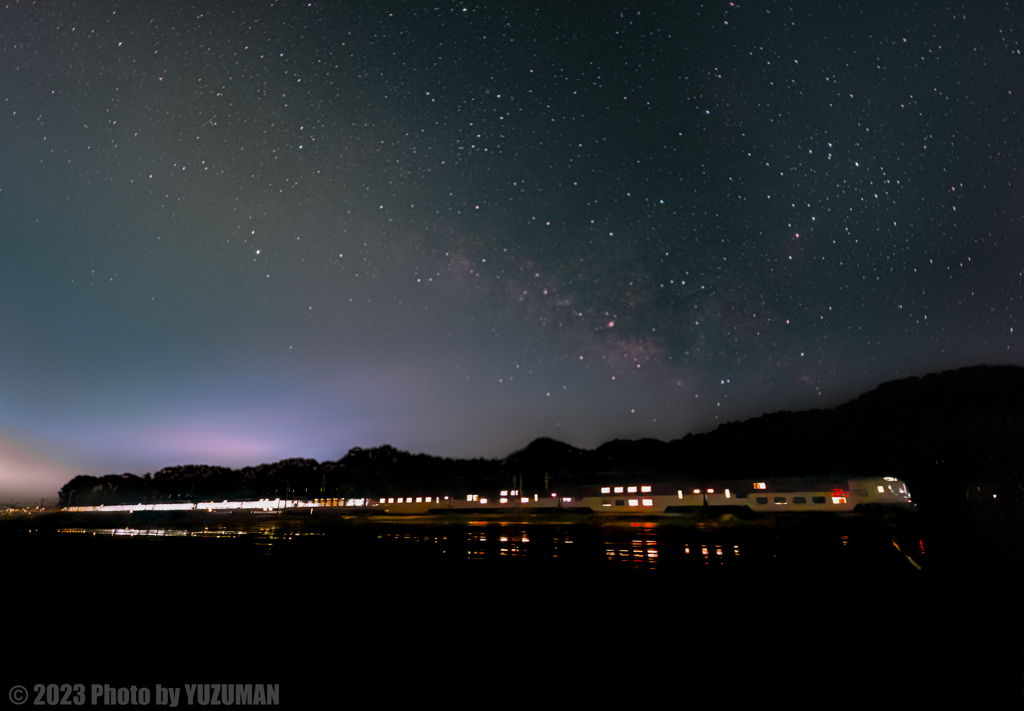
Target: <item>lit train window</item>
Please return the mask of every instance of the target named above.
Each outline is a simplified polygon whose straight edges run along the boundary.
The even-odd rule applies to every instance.
[[[847,501],[846,497],[837,496],[833,496],[832,499],[833,504],[845,504],[848,502]]]
[[[601,489],[601,493],[604,494],[611,493],[611,488],[609,487],[602,487]]]
[[[423,502],[423,498],[421,497],[416,497],[416,503],[421,503]]]
[[[677,490],[677,495],[680,500],[683,499],[683,494],[681,490]]]
[[[394,499],[393,498],[389,498],[387,503],[391,504],[394,503]]]
[[[714,489],[710,488],[708,490],[707,488],[707,493],[712,494],[714,493]]]
[[[653,506],[653,500],[651,499],[643,499],[642,503],[643,503],[644,506]]]
[[[507,503],[507,498],[503,497],[501,498],[500,499],[500,503],[504,504]]]
[[[381,498],[380,501],[381,504],[385,504],[386,502],[387,501],[383,498]]]
[[[636,493],[637,491],[637,487],[635,486],[631,486],[627,488],[627,492],[630,493]]]
[[[630,501],[629,499],[629,506],[630,506],[634,507],[639,505],[639,501],[635,499],[631,499]]]
[[[724,491],[726,498],[731,498],[731,494],[729,489],[728,488],[724,490]]]
[[[521,497],[521,503],[528,503],[529,501],[529,497]]]
[[[700,489],[694,489],[693,492],[695,494],[699,494],[701,493]]]
[[[766,485],[763,481],[759,483],[755,483],[753,484],[753,488],[759,490],[764,490],[766,489]]]
[[[431,503],[432,501],[432,497],[426,497],[425,500],[427,503]]]
[[[617,486],[619,487],[614,487],[614,493],[623,493],[623,489],[624,490],[622,486]]]
[[[488,500],[485,498],[478,501],[482,504],[487,504]]]
[[[650,493],[651,491],[651,486],[641,486],[641,492],[644,493]]]
[[[500,493],[501,496],[506,496],[508,495],[508,491],[506,490],[502,490]]]
[[[879,493],[884,493],[884,487],[880,485],[880,486],[877,487]]]

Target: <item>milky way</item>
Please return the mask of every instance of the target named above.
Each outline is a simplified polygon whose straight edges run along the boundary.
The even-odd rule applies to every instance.
[[[13,2],[0,11],[0,439],[21,454],[7,458],[0,489],[18,489],[36,464],[70,473],[143,472],[185,462],[240,466],[293,456],[335,459],[352,447],[384,444],[443,456],[500,457],[542,435],[590,448],[613,437],[670,439],[768,411],[832,406],[888,380],[979,363],[1024,363],[1018,338],[1024,268],[1021,98],[1024,94],[1023,10],[1014,3],[981,7],[920,2],[471,4],[207,3]]]

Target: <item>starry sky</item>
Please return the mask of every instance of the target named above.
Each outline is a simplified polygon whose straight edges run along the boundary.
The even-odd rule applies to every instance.
[[[74,474],[143,473],[186,462],[240,467],[289,457],[340,458],[350,447],[385,444],[444,457],[502,457],[541,435],[589,448],[616,437],[672,439],[771,411],[835,406],[888,380],[981,363],[1022,365],[1024,165],[1024,7],[1015,2],[798,2],[376,3],[290,2],[202,3],[14,0],[0,9],[0,496],[51,495]]]

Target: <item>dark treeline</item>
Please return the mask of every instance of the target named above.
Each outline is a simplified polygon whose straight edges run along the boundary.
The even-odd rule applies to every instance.
[[[295,498],[462,494],[494,488],[512,488],[519,484],[530,493],[612,478],[642,477],[646,480],[692,477],[703,480],[805,476],[895,475],[907,481],[918,502],[1002,496],[1019,501],[1024,460],[1024,368],[1009,366],[980,366],[891,382],[834,409],[767,414],[747,421],[724,424],[713,431],[668,442],[649,440],[607,442],[594,450],[583,450],[549,439],[539,439],[502,460],[455,460],[405,452],[388,445],[369,449],[354,448],[338,461],[292,459],[235,470],[205,465],[186,465],[167,468],[141,477],[130,474],[76,477],[60,490],[61,505],[73,505],[291,497]]]

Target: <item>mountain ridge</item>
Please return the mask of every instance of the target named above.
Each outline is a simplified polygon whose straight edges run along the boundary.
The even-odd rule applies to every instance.
[[[336,462],[294,458],[234,470],[206,465],[179,465],[139,477],[133,474],[75,477],[59,491],[61,505],[243,497],[353,497],[425,492],[459,495],[479,488],[519,484],[523,489],[546,490],[616,477],[723,479],[757,477],[884,474],[904,477],[916,492],[932,495],[938,484],[967,486],[968,480],[1003,489],[1019,487],[1024,465],[1024,367],[982,365],[886,382],[835,408],[765,413],[759,417],[721,424],[714,430],[665,442],[653,439],[611,440],[590,451],[543,436],[501,459],[453,459],[405,452],[387,444],[372,448],[354,447]]]

